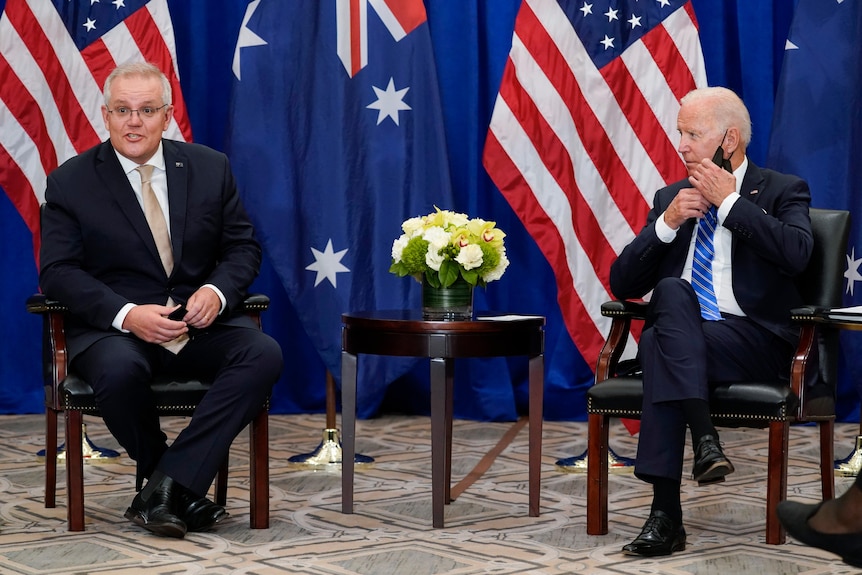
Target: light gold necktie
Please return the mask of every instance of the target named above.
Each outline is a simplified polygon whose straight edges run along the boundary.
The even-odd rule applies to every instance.
[[[135,169],[140,173],[142,184],[141,193],[142,193],[144,213],[153,236],[164,268],[167,275],[171,274],[174,263],[171,242],[164,214],[152,188],[151,181],[154,165],[142,165]]]
[[[140,173],[142,185],[141,190],[143,202],[144,213],[157,247],[162,264],[167,275],[170,276],[174,263],[171,242],[164,214],[152,188],[151,181],[154,165],[142,165],[135,168]],[[160,345],[177,354],[188,341],[188,335],[185,334]],[[166,306],[171,306],[175,303],[169,296]]]

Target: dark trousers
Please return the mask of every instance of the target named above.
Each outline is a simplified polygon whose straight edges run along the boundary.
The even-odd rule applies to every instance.
[[[234,439],[261,410],[281,372],[282,352],[277,342],[263,332],[251,328],[217,325],[196,334],[177,356],[157,345],[147,343],[129,334],[118,334],[103,338],[76,357],[73,363],[73,369],[93,387],[102,417],[108,428],[119,443],[137,463],[139,481],[157,469],[200,496],[207,492]],[[150,384],[154,375],[162,373],[185,378],[192,377],[211,380],[212,384],[186,427],[169,446],[160,425]]]
[[[647,321],[640,340],[638,353],[643,371],[644,398],[635,472],[638,477],[647,481],[652,477],[670,478],[677,481],[681,479],[687,426],[681,407],[681,400],[692,399],[709,400],[709,382],[749,381],[779,381],[788,374],[793,351],[789,343],[747,318],[727,315],[723,321],[706,321],[701,318],[697,297],[689,283],[679,278],[665,278],[657,284],[650,301]]]

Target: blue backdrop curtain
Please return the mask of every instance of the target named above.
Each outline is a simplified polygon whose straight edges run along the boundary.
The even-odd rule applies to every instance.
[[[554,277],[549,266],[500,193],[493,186],[481,165],[482,148],[496,93],[511,44],[512,31],[520,0],[425,0],[438,71],[455,201],[453,209],[496,221],[508,234],[507,247],[512,265],[502,280],[477,293],[476,307],[545,315],[547,319],[546,360],[546,418],[585,420],[585,390],[592,382],[592,368],[581,359],[566,331],[557,306]],[[694,0],[710,85],[726,85],[741,95],[751,110],[755,136],[749,151],[754,162],[764,165],[775,96],[788,28],[795,0],[740,0],[734,1]],[[235,0],[168,1],[174,26],[182,88],[191,119],[194,141],[225,150],[234,47],[246,5]],[[4,303],[0,342],[0,413],[29,413],[42,411],[39,319],[26,313],[23,302],[36,289],[37,279],[29,233],[5,194],[0,194],[0,296]],[[273,393],[272,410],[276,413],[321,412],[325,407],[325,368],[305,335],[270,263],[267,259],[253,289],[270,294],[274,305],[264,318],[265,329],[281,342],[288,367]],[[459,366],[455,405],[457,416],[481,419],[510,419],[526,409],[526,365],[512,359],[497,379],[470,376],[499,365],[476,362]],[[418,413],[427,413],[427,380],[414,376],[392,385],[382,409]],[[290,102],[262,102],[261,106],[284,106]]]

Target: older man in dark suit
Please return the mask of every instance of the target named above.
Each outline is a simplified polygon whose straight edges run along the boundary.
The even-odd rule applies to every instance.
[[[647,319],[637,352],[643,369],[644,399],[635,474],[652,485],[654,496],[650,515],[640,535],[623,549],[626,554],[645,556],[666,555],[685,548],[680,493],[686,427],[690,428],[695,455],[692,477],[700,484],[722,481],[735,469],[723,452],[708,412],[708,382],[751,380],[774,381],[787,374],[798,334],[789,323],[789,309],[803,304],[792,279],[806,267],[814,244],[808,215],[810,196],[807,184],[799,178],[756,167],[744,153],[751,136],[750,117],[741,99],[725,88],[706,88],[693,91],[682,99],[677,125],[680,136],[679,148],[690,177],[658,191],[644,228],[612,265],[609,282],[616,298],[640,298],[652,290]]]
[[[45,294],[66,304],[71,312],[66,331],[72,369],[92,384],[104,422],[138,465],[138,487],[149,478],[126,512],[126,518],[160,536],[183,537],[187,531],[207,530],[227,516],[225,510],[204,497],[236,436],[262,408],[283,366],[280,346],[243,315],[234,313],[259,270],[261,250],[239,199],[227,157],[207,147],[161,139],[172,118],[171,87],[163,73],[152,64],[135,63],[117,67],[105,81],[102,114],[110,139],[64,163],[48,176],[42,231],[40,284]],[[210,378],[214,382],[186,427],[170,445],[160,427],[149,385],[153,374],[162,372]]]

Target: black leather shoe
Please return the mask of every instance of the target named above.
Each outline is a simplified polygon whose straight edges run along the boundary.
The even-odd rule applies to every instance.
[[[186,488],[179,486],[177,510],[178,515],[186,524],[188,531],[193,532],[207,531],[228,517],[229,515],[223,507],[215,503],[204,497],[198,497]]]
[[[154,490],[145,489],[137,494],[124,516],[134,523],[157,535],[166,537],[183,538],[187,531],[186,523],[176,514],[176,492],[178,487],[171,478],[165,476],[160,479]],[[148,498],[144,499],[145,493],[149,493]]]
[[[783,501],[778,504],[777,513],[780,522],[791,536],[800,542],[813,547],[819,548],[840,556],[845,563],[855,567],[862,567],[862,533],[834,534],[820,533],[809,526],[808,521],[819,509],[823,503],[815,504],[805,504],[788,501]]]
[[[724,454],[720,446],[717,438],[711,435],[704,435],[699,441],[695,449],[695,454],[692,477],[700,486],[725,481],[725,476],[733,472],[734,467]]]
[[[686,543],[686,534],[682,524],[678,524],[665,513],[659,510],[655,510],[651,513],[638,537],[631,543],[623,546],[623,553],[636,556],[649,557],[669,555],[674,552],[684,550]]]

